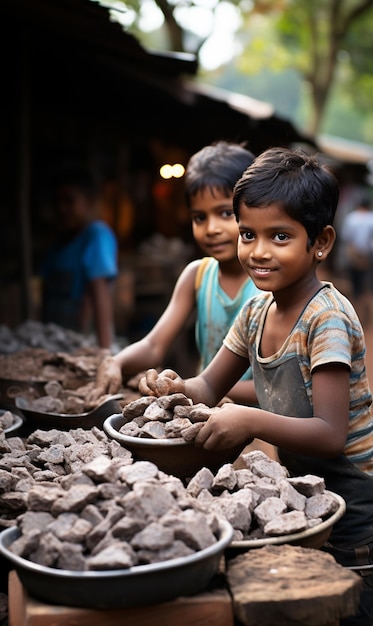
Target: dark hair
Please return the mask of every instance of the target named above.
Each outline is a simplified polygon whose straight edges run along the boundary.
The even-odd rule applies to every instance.
[[[83,193],[88,197],[94,197],[98,190],[94,176],[86,166],[77,162],[66,162],[59,166],[53,173],[51,183],[51,189],[53,196],[63,186],[71,186],[77,189]]]
[[[371,207],[371,201],[368,195],[362,195],[357,205],[359,208],[363,208],[370,209]]]
[[[334,218],[339,198],[339,189],[337,181],[333,174],[325,165],[321,165],[315,156],[310,156],[301,150],[293,150],[281,148],[269,148],[255,159],[252,165],[248,167],[234,187],[233,208],[238,222],[240,206],[244,204],[248,207],[265,207],[273,203],[278,203],[291,218],[301,223],[307,232],[311,246],[325,226],[333,223]]]
[[[190,206],[190,198],[201,190],[209,189],[213,195],[214,190],[218,190],[227,196],[231,195],[235,184],[245,170],[254,160],[254,155],[241,144],[231,143],[224,141],[219,141],[210,145],[206,146],[191,156],[186,168],[185,180],[185,193],[187,205]]]

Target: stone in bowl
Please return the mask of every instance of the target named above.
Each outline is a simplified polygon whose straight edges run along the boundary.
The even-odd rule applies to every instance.
[[[20,414],[14,411],[16,410],[12,408],[10,409],[0,409],[0,417],[2,417],[6,414],[11,414],[12,418],[12,422],[4,428],[4,432],[7,438],[8,437],[17,435],[19,431],[23,424],[23,420]]]
[[[343,516],[346,510],[346,505],[345,501],[340,495],[330,491],[324,492],[331,494],[338,503],[338,507],[334,513],[328,518],[311,528],[296,533],[257,539],[234,541],[231,542],[227,556],[230,557],[235,556],[239,553],[269,545],[275,545],[288,544],[295,545],[307,548],[320,549],[328,539],[335,523]]]
[[[50,604],[100,609],[109,608],[119,608],[155,604],[198,593],[204,590],[218,570],[221,559],[232,538],[233,528],[226,520],[221,519],[216,543],[190,555],[160,562],[123,569],[104,571],[73,571],[47,567],[38,564],[16,555],[10,549],[11,544],[19,537],[21,531],[16,527],[7,528],[0,533],[0,554],[8,560],[16,571],[23,585],[32,596]]]
[[[143,437],[134,437],[122,434],[119,429],[127,422],[122,414],[113,414],[104,421],[103,428],[108,436],[116,440],[124,447],[130,450],[135,460],[145,460],[153,462],[158,468],[166,473],[171,474],[181,479],[189,478],[202,468],[206,467],[214,472],[226,463],[233,463],[242,451],[242,446],[220,451],[207,451],[203,448],[195,446],[193,442],[187,442],[181,438],[155,439]]]

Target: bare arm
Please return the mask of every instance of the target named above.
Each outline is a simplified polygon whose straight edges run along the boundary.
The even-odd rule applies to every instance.
[[[93,401],[105,393],[116,393],[122,384],[123,377],[135,374],[145,369],[157,367],[162,364],[163,359],[175,340],[184,328],[195,306],[195,291],[194,287],[196,271],[200,260],[188,264],[181,273],[175,285],[170,301],[162,315],[153,328],[144,338],[126,347],[114,356],[106,358],[99,367],[96,380],[96,389],[89,400]]]
[[[150,395],[161,396],[179,392],[183,393],[193,400],[195,404],[201,402],[211,407],[215,407],[228,393],[237,380],[239,380],[248,367],[248,363],[247,359],[237,356],[223,345],[208,366],[198,376],[182,380],[176,373],[171,370],[165,370],[159,374],[154,370],[148,370],[139,385],[140,392],[144,395]]]
[[[89,285],[89,296],[92,302],[92,306],[98,343],[101,348],[110,348],[112,342],[113,322],[113,306],[111,285],[107,279],[103,278],[98,278],[91,281]]]
[[[211,410],[211,415],[197,436],[195,443],[209,450],[228,448],[246,444],[257,438],[275,446],[302,454],[331,458],[338,455],[344,450],[348,429],[349,407],[349,371],[344,365],[332,364],[317,369],[312,375],[313,402],[314,416],[307,418],[300,418],[277,414],[257,408],[230,403],[225,404],[220,408]],[[158,376],[153,372],[149,372],[146,378],[141,381],[142,390],[154,395],[165,395],[169,393],[183,392],[196,403],[202,402],[214,408],[241,375],[247,364],[246,360],[235,355],[223,346],[209,366],[198,376],[184,381],[175,374],[167,370]]]
[[[253,380],[244,380],[236,383],[229,391],[228,396],[231,401],[240,404],[246,404],[252,406],[258,404],[255,388]]]
[[[347,438],[349,407],[349,372],[344,366],[335,364],[318,368],[312,378],[314,414],[311,418],[299,418],[276,414],[259,409],[231,404],[226,404],[220,409],[214,412],[199,433],[196,443],[208,449],[218,449],[248,442],[255,438],[261,439],[275,446],[302,454],[331,458],[343,452]]]

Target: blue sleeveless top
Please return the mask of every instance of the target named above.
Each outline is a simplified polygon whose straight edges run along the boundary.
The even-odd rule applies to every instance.
[[[200,270],[197,270],[196,283],[196,293],[197,319],[195,329],[196,342],[201,359],[200,370],[205,369],[223,344],[223,340],[237,315],[247,300],[260,292],[249,277],[241,287],[235,298],[231,299],[221,288],[219,282],[219,263],[214,257],[205,257],[201,262]],[[240,380],[252,379],[251,367]]]

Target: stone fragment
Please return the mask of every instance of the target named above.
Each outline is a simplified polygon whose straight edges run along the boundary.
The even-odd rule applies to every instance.
[[[297,477],[291,477],[287,480],[302,494],[308,497],[315,495],[319,493],[323,493],[325,489],[325,482],[323,478],[318,476],[308,474],[303,476]]]
[[[300,532],[306,529],[308,526],[306,517],[303,511],[298,511],[294,510],[285,513],[274,518],[265,524],[264,529],[264,533],[269,536],[276,536],[287,535]]]
[[[234,469],[232,464],[227,463],[220,467],[217,472],[214,478],[212,486],[212,490],[217,493],[221,492],[225,489],[232,491],[236,487],[237,481],[236,473]]]
[[[146,408],[150,405],[155,402],[155,398],[151,396],[143,396],[127,404],[123,407],[122,412],[123,416],[130,420],[136,417],[143,415]]]
[[[267,523],[279,515],[285,512],[287,508],[285,503],[279,498],[274,497],[270,497],[264,500],[254,509],[254,514],[259,525],[263,530]]]
[[[305,513],[307,517],[311,518],[315,518],[319,517],[323,519],[333,514],[337,510],[338,506],[336,499],[329,493],[325,492],[316,494],[307,499],[305,505]]]

